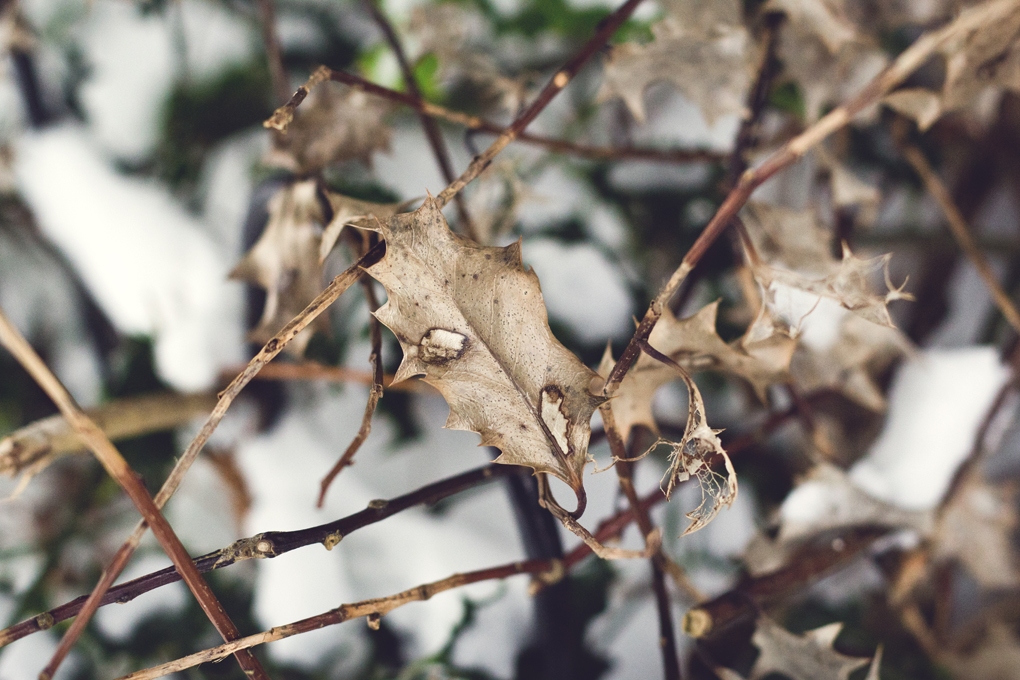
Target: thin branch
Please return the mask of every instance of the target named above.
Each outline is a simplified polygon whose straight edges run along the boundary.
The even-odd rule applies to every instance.
[[[367,617],[369,626],[376,629],[382,616],[397,608],[412,602],[425,601],[441,592],[488,580],[500,580],[520,574],[549,574],[555,576],[563,571],[558,560],[546,559],[535,559],[454,575],[438,581],[421,585],[387,597],[371,599],[344,605],[324,613],[281,626],[158,666],[126,675],[116,680],[151,680],[204,663],[219,660],[239,649],[245,649],[358,618]]]
[[[304,310],[272,338],[220,395],[219,400],[198,434],[178,460],[154,500],[155,508],[161,508],[175,492],[200,451],[214,431],[236,397],[248,382],[292,340],[362,275],[362,268],[374,264],[380,260],[385,251],[385,243],[380,243],[369,251],[353,265],[335,278]],[[81,633],[107,591],[119,575],[137,547],[147,527],[144,521],[137,525],[131,535],[117,551],[84,605],[80,614],[65,635],[64,641],[76,639]]]
[[[215,397],[209,393],[183,394],[172,392],[161,392],[111,401],[85,412],[111,441],[174,428],[209,410],[215,402]],[[63,415],[54,415],[31,423],[0,439],[0,475],[14,476],[32,467],[30,473],[34,474],[61,455],[82,452],[87,448]]]
[[[370,386],[374,383],[373,372],[353,369],[342,366],[331,366],[307,360],[299,363],[272,363],[264,366],[254,378],[256,380],[321,380],[333,382],[350,382]],[[417,392],[430,392],[429,385],[420,381],[405,381],[393,385],[393,374],[383,374],[383,388],[396,391]],[[224,384],[246,368],[246,366],[236,366],[224,370],[221,375]]]
[[[222,549],[196,558],[194,562],[199,572],[204,573],[223,568],[248,559],[273,558],[302,547],[319,543],[332,548],[343,538],[360,529],[376,523],[412,507],[432,504],[466,490],[486,484],[490,481],[528,472],[524,467],[490,464],[424,486],[410,493],[388,500],[371,501],[367,508],[332,522],[313,527],[287,532],[264,532],[255,536],[241,539]],[[81,597],[0,631],[0,647],[73,617],[82,609],[87,597]],[[102,597],[101,606],[114,603],[126,603],[147,592],[182,579],[174,567],[168,567],[113,587]]]
[[[276,100],[282,102],[288,99],[290,87],[283,63],[279,40],[276,30],[275,8],[272,0],[256,0],[257,8],[271,81]]]
[[[398,61],[408,94],[422,102],[423,97],[416,81],[415,76],[402,45],[392,25],[377,4],[377,0],[365,0],[366,5],[374,20],[384,35]],[[452,183],[455,177],[449,153],[437,123],[433,118],[419,109],[418,113],[420,121],[446,183]],[[454,200],[464,233],[474,241],[478,242],[478,234],[470,217],[462,196],[458,195]]]
[[[1020,335],[1020,314],[1013,302],[1000,284],[990,266],[987,259],[975,241],[965,219],[956,205],[947,189],[933,169],[924,154],[915,146],[909,145],[903,149],[904,155],[921,178],[929,192],[944,212],[951,232],[961,249],[976,269],[989,291],[995,304],[1013,329]]]
[[[369,318],[372,347],[370,362],[373,366],[373,381],[359,431],[341,457],[320,483],[320,492],[317,502],[317,507],[321,508],[330,485],[337,475],[347,466],[352,465],[354,456],[371,432],[371,422],[379,400],[383,393],[383,370],[381,354],[382,341],[380,323],[375,315],[379,305],[372,280],[363,277],[361,281],[365,293],[368,306],[371,313]]]
[[[567,62],[548,82],[531,105],[514,120],[485,151],[474,157],[466,170],[459,178],[444,189],[435,199],[438,207],[442,207],[487,168],[497,154],[519,135],[571,81],[592,56],[603,47],[621,25],[630,17],[642,0],[628,0],[624,4],[601,22],[599,29],[574,57]]]
[[[81,409],[72,397],[0,308],[0,341],[11,353],[53,401],[81,439],[91,448],[108,473],[125,491],[154,534],[208,617],[225,640],[229,641],[238,638],[239,632],[207,584],[198,572],[181,542],[146,490],[139,477],[130,467],[119,452],[102,431]],[[52,678],[76,639],[69,631],[40,675],[41,680]],[[269,678],[260,664],[249,652],[235,655],[239,665],[249,677]]]
[[[962,35],[997,21],[1015,8],[1016,0],[997,0],[978,7],[962,15],[943,28],[923,35],[856,95],[787,143],[758,167],[745,171],[683,259],[680,265],[654,299],[610,375],[603,392],[604,397],[611,397],[640,354],[642,342],[646,341],[665,307],[709,247],[721,234],[757,187],[796,161],[831,134],[847,125],[863,110],[877,103],[883,96],[901,83],[942,46]]]
[[[310,77],[306,84],[300,87],[287,104],[277,109],[271,118],[264,122],[265,126],[285,131],[293,118],[295,109],[307,96],[312,88],[326,80],[342,83],[359,90],[404,104],[426,115],[465,126],[471,131],[501,135],[504,131],[504,127],[478,117],[454,111],[408,94],[380,86],[357,75],[320,66]],[[640,160],[671,163],[702,162],[717,162],[725,158],[724,154],[708,150],[662,149],[627,147],[590,146],[523,132],[516,137],[516,141],[545,147],[550,151],[598,160]]]

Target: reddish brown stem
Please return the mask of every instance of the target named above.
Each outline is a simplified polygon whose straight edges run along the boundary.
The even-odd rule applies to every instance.
[[[423,101],[423,97],[403,47],[392,25],[377,5],[375,0],[365,0],[366,6],[384,35],[398,61],[408,94],[418,101]],[[446,183],[450,185],[455,179],[451,159],[440,129],[435,119],[416,107],[420,122]],[[470,217],[462,196],[458,195],[455,199],[455,204],[464,233],[474,241],[478,241],[478,234]]]

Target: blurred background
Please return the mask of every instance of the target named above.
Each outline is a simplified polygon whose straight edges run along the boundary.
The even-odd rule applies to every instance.
[[[605,0],[322,1],[174,0],[2,0],[0,21],[0,304],[82,406],[111,416],[134,404],[146,427],[127,426],[117,445],[154,493],[226,384],[266,340],[307,303],[297,283],[319,289],[358,257],[353,229],[318,259],[325,219],[320,197],[302,219],[274,208],[273,199],[311,179],[318,190],[374,203],[416,202],[448,185],[420,120],[412,108],[329,82],[312,93],[286,138],[261,125],[321,63],[405,93],[411,90],[382,25],[392,26],[424,99],[505,126],[616,6]],[[845,242],[862,258],[893,252],[890,279],[917,299],[888,306],[897,330],[861,319],[827,298],[778,295],[774,303],[799,343],[790,368],[794,388],[773,384],[761,399],[746,381],[715,369],[698,375],[711,427],[724,430],[741,486],[738,499],[704,530],[677,540],[701,492],[690,484],[651,514],[692,589],[671,588],[675,624],[702,598],[748,592],[757,574],[782,572],[784,581],[720,639],[698,642],[677,632],[686,674],[710,679],[719,665],[747,675],[756,655],[750,623],[764,610],[793,634],[844,621],[836,649],[862,659],[884,644],[882,678],[1020,678],[1020,644],[1015,551],[1017,451],[1014,332],[995,306],[979,273],[948,234],[944,213],[902,151],[918,147],[936,168],[1007,294],[1020,286],[1017,244],[1020,84],[1005,78],[924,121],[910,99],[876,107],[754,195],[786,221],[810,213],[820,229],[791,237],[838,257]],[[838,24],[818,29],[789,2],[677,2],[646,3],[527,131],[569,144],[515,143],[445,213],[453,226],[492,246],[522,241],[524,261],[538,273],[555,336],[595,369],[608,344],[618,357],[650,300],[711,217],[735,177],[853,93],[925,30],[942,25],[961,8],[951,2],[820,2]],[[256,380],[234,406],[164,512],[193,556],[260,532],[315,526],[490,461],[475,434],[441,429],[449,409],[436,392],[422,385],[385,391],[368,440],[316,508],[320,482],[359,430],[371,379],[368,305],[356,286],[279,363],[312,368],[315,378]],[[647,562],[585,560],[550,594],[532,599],[525,577],[461,588],[391,612],[374,631],[358,620],[273,643],[258,651],[273,678],[661,678],[657,611]],[[314,545],[272,560],[249,560],[208,576],[243,635],[462,572],[535,556],[555,556],[579,543],[538,509],[526,474],[406,511],[356,533],[328,552]],[[10,438],[57,410],[8,353],[0,356],[0,473],[0,620],[9,626],[86,593],[138,519],[133,506],[90,455],[61,455],[50,436]],[[58,678],[110,678],[213,646],[219,639],[182,583],[100,610]],[[744,75],[722,83],[707,65],[701,87],[681,86],[650,66],[635,95],[609,63],[676,38],[669,21],[694,10],[712,13],[739,59],[706,61]],[[673,310],[685,318],[718,299],[718,336],[736,342],[755,318],[753,285],[736,241],[723,237],[707,254]],[[65,623],[0,648],[0,679],[35,677],[58,642]],[[437,127],[455,176],[495,137],[440,120]],[[588,527],[626,507],[613,472],[586,475]],[[681,382],[657,391],[653,409],[660,432],[678,439],[686,422],[687,396]],[[253,273],[238,265],[274,224],[289,220],[305,231],[281,240]],[[134,578],[170,564],[150,534],[122,578]],[[667,465],[661,450],[635,468],[639,493],[653,494]],[[948,75],[937,59],[919,71],[906,87],[938,93]],[[181,677],[242,677],[230,661],[182,673]],[[383,330],[383,367],[392,374],[403,355],[394,337]],[[591,451],[600,469],[611,459],[596,417]],[[630,444],[642,451],[655,435],[638,426]],[[642,547],[638,529],[628,528],[620,545]],[[782,570],[799,559],[814,566],[796,575]],[[30,443],[39,455],[28,463],[14,457]],[[881,267],[871,283],[884,294]]]

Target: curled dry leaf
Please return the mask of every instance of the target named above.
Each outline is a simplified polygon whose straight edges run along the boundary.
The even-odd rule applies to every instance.
[[[745,244],[749,266],[762,289],[765,303],[775,308],[775,294],[779,287],[785,286],[811,294],[836,300],[846,309],[871,322],[886,326],[893,326],[886,304],[897,299],[913,299],[901,286],[897,288],[890,281],[888,269],[890,254],[870,259],[861,259],[854,256],[844,243],[842,260],[832,258],[828,251],[829,235],[818,225],[810,211],[794,211],[779,207],[760,204],[748,204],[743,213],[751,243]],[[880,272],[883,276],[887,290],[883,295],[871,291],[871,282]]]
[[[502,452],[495,462],[527,466],[554,475],[569,484],[583,503],[582,471],[587,461],[591,416],[603,399],[589,391],[596,374],[557,341],[550,329],[537,275],[522,264],[520,242],[503,248],[481,246],[452,232],[431,196],[417,211],[394,216],[381,225],[387,248],[385,258],[367,271],[385,286],[389,300],[375,315],[396,335],[405,354],[393,381],[397,382],[418,375],[440,391],[452,409],[445,427],[479,432],[482,444],[497,447]]]
[[[333,163],[350,160],[360,160],[369,164],[373,151],[388,150],[392,132],[385,120],[393,105],[386,100],[361,91],[325,82],[311,91],[306,102],[297,110],[294,120],[289,123],[286,134],[276,136],[273,147],[266,159],[268,165],[285,169],[298,174],[314,173]]]
[[[664,439],[657,440],[643,455],[663,444],[670,446],[669,467],[663,479],[667,485],[665,492],[668,499],[676,485],[691,479],[697,479],[701,493],[700,504],[692,511],[685,514],[692,521],[681,536],[692,533],[706,526],[723,507],[729,507],[735,501],[738,489],[735,470],[717,435],[720,431],[711,429],[707,424],[705,407],[701,394],[690,375],[677,364],[672,362],[673,369],[677,371],[684,381],[689,393],[688,417],[683,438],[679,443]],[[712,468],[716,458],[722,459],[726,474],[722,475]]]
[[[1014,3],[1012,8],[1007,3],[996,21],[984,22],[980,27],[959,35],[940,49],[945,59],[945,76],[941,90],[937,92],[922,88],[907,88],[888,95],[883,102],[898,111],[914,119],[923,131],[945,113],[978,105],[983,101],[983,95],[989,92],[1000,93],[1004,90],[1020,92],[1020,7]],[[986,2],[963,10],[961,14],[985,12],[990,3]]]
[[[756,64],[756,51],[743,23],[740,4],[734,0],[701,0],[697,2],[669,2],[667,16],[651,28],[655,39],[646,45],[627,43],[613,47],[605,66],[604,82],[598,98],[603,100],[621,97],[637,120],[644,121],[644,92],[647,87],[656,82],[669,82],[699,106],[706,120],[711,124],[721,115],[742,113]]]
[[[717,301],[705,306],[693,316],[679,320],[666,308],[650,334],[649,344],[687,370],[693,372],[701,370],[719,370],[738,376],[748,381],[760,398],[764,399],[767,386],[789,380],[788,368],[796,343],[791,337],[778,335],[751,340],[747,336],[729,345],[716,333]],[[659,387],[678,378],[677,370],[643,353],[623,380],[611,404],[618,429],[625,442],[634,425],[642,425],[658,433],[652,412],[652,398]],[[598,371],[601,376],[608,377],[615,364],[608,345]]]
[[[396,203],[380,204],[348,197],[338,193],[326,191],[325,193],[333,212],[332,219],[323,232],[319,250],[319,261],[323,261],[333,248],[346,226],[353,226],[364,229],[377,230],[382,221],[411,207],[418,199]]]
[[[835,651],[832,646],[842,627],[843,623],[833,623],[800,635],[792,634],[762,614],[758,619],[752,641],[760,653],[751,671],[750,680],[756,680],[772,673],[779,673],[793,680],[847,680],[853,671],[869,663],[869,659],[850,657]]]
[[[281,189],[269,201],[269,220],[260,238],[230,274],[231,278],[247,281],[266,289],[266,299],[262,317],[250,336],[253,342],[265,343],[320,293],[323,288],[319,252],[324,218],[317,194],[315,180],[295,182]],[[288,345],[288,350],[300,356],[315,329],[328,331],[328,316],[321,315]]]

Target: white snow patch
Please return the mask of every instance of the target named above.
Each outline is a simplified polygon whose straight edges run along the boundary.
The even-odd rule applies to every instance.
[[[221,365],[238,362],[242,355],[240,286],[225,282],[231,260],[219,250],[198,224],[168,193],[157,185],[116,174],[78,126],[66,126],[23,137],[17,148],[16,174],[21,192],[36,215],[43,232],[68,257],[111,320],[124,333],[154,335],[156,368],[171,385],[183,391],[197,391],[211,386]]]
[[[347,389],[342,393],[317,387],[310,390],[273,432],[239,445],[239,454],[255,500],[246,525],[246,533],[311,527],[364,508],[370,500],[395,496],[447,475],[485,463],[484,450],[476,449],[477,435],[439,429],[446,408],[441,399],[421,399],[427,435],[398,453],[383,450],[390,433],[386,418],[378,415],[370,438],[359,452],[356,465],[343,471],[328,494],[323,512],[313,508],[319,482],[358,429],[366,395],[364,389]],[[384,596],[451,575],[520,559],[522,554],[507,501],[496,483],[468,495],[439,516],[416,507],[346,537],[329,553],[320,546],[309,546],[296,553],[258,562],[255,612],[263,626],[277,625],[326,611],[343,603]],[[481,584],[398,609],[385,617],[408,641],[408,653],[416,657],[434,653],[444,645],[462,614],[461,597],[485,598],[493,593],[493,584]],[[328,660],[341,644],[357,650],[365,645],[365,625],[355,622],[274,643],[267,649],[276,659],[312,668]],[[491,668],[505,670],[520,643],[503,634],[504,622],[497,616],[479,622],[479,635],[502,644],[503,650],[477,649],[482,659],[491,658]],[[511,590],[493,606],[514,621],[525,616],[528,601]]]
[[[226,66],[243,63],[255,55],[257,45],[261,55],[261,44],[251,22],[242,21],[237,13],[228,12],[224,7],[216,3],[200,0],[180,0],[169,7],[179,13],[180,25],[183,29],[183,39],[187,72],[189,77],[202,79],[214,76]]]
[[[126,641],[141,622],[150,617],[168,615],[183,610],[191,596],[184,584],[179,581],[141,595],[128,603],[111,605],[100,608],[95,615],[94,620],[104,635],[118,641]],[[122,583],[170,566],[170,562],[165,556],[158,554],[138,556],[132,561],[119,578],[117,583]]]
[[[773,283],[770,290],[774,296],[774,309],[791,327],[800,330],[799,339],[815,351],[823,352],[833,346],[839,339],[843,320],[849,312],[834,300],[779,283]]]
[[[896,375],[889,399],[889,413],[884,430],[867,455],[850,470],[850,478],[871,495],[907,508],[920,510],[934,507],[945,491],[955,471],[971,450],[977,430],[1001,387],[1009,378],[1010,370],[999,361],[996,350],[991,347],[972,347],[952,350],[936,349],[920,352],[916,358],[903,364]]]
[[[591,343],[628,335],[631,331],[631,302],[620,273],[599,250],[588,244],[565,244],[549,239],[534,239],[524,243],[523,254],[526,262],[534,267],[540,278],[543,295],[550,315],[567,323],[582,342]]]
[[[80,95],[88,120],[104,147],[118,156],[138,160],[151,150],[156,140],[160,109],[174,79],[174,49],[171,34],[164,18],[155,13],[144,15],[137,6],[113,0],[96,0],[82,25],[81,42],[85,52],[85,58],[91,69],[90,78],[81,86]]]
[[[55,631],[50,630],[34,634],[16,642],[0,650],[0,679],[36,678],[52,655],[59,643],[59,637]],[[73,654],[58,670],[54,679],[63,680],[73,676],[75,671],[75,658]]]

